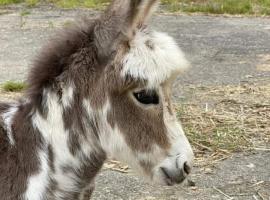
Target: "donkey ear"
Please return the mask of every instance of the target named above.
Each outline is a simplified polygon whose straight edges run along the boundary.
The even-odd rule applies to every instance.
[[[131,40],[134,35],[134,31],[139,27],[146,23],[149,18],[157,6],[159,2],[158,0],[113,0],[110,5],[96,25],[94,29],[95,41],[98,51],[99,60],[108,60],[108,57],[114,52],[118,42],[125,40]]]
[[[125,20],[122,28],[127,30],[124,31],[130,32],[137,28],[137,27],[142,25],[146,23],[149,18],[153,13],[159,2],[158,0],[114,0],[109,7],[107,11],[109,13],[114,13],[114,15],[117,15]]]

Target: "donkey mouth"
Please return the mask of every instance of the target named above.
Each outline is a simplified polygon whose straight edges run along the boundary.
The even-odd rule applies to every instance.
[[[173,186],[173,185],[182,183],[186,178],[187,176],[183,170],[179,170],[178,172],[172,172],[169,170],[163,167],[160,168],[160,169],[163,175],[165,183],[168,186]]]

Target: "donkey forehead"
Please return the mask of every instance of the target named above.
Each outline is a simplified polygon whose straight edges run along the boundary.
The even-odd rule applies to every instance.
[[[188,68],[189,64],[185,57],[183,53],[176,43],[173,38],[164,33],[156,32],[147,32],[147,30],[142,30],[137,32],[135,38],[131,41],[129,50],[123,59],[123,68],[120,74],[124,77],[126,76],[130,76],[137,80],[142,80],[147,81],[147,87],[152,88],[158,87],[162,83],[177,76],[180,72]]]

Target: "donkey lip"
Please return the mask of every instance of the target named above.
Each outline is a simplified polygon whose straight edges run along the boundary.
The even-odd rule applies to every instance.
[[[168,186],[171,186],[175,184],[179,184],[183,182],[186,178],[187,177],[183,175],[185,174],[181,171],[179,175],[180,176],[175,177],[171,176],[169,172],[163,167],[160,168],[163,173],[165,181]]]
[[[167,185],[168,186],[172,186],[176,183],[175,182],[172,178],[168,173],[165,168],[162,167],[160,168],[164,176],[164,179]]]

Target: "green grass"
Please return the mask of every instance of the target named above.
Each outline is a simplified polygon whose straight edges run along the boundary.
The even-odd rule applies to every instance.
[[[38,3],[42,1],[40,0],[0,0],[0,5],[7,5],[11,4],[24,3],[29,7],[33,7],[34,6]]]
[[[25,1],[27,5],[27,6],[31,7],[36,6],[36,4],[40,1],[38,0],[25,0]]]
[[[219,14],[251,14],[266,15],[270,15],[270,0],[162,0],[162,4],[171,12],[179,12],[177,11],[192,13],[197,12]],[[101,8],[109,2],[109,0],[51,0],[49,1],[55,4],[60,7],[67,8],[87,7],[88,8]]]
[[[55,4],[60,7],[65,8],[76,8],[80,7],[93,8],[101,8],[105,5],[104,4],[108,3],[108,0],[51,0],[50,2]]]
[[[237,14],[260,15],[270,15],[270,0],[161,0],[162,3],[168,11],[173,12],[186,12],[190,13],[199,12],[203,13],[224,14]],[[17,3],[26,3],[27,6],[34,6],[40,2],[52,3],[59,7],[64,8],[79,8],[83,7],[88,8],[95,8],[99,9],[102,8],[110,2],[110,0],[44,0],[0,0],[0,5],[5,5]]]
[[[0,0],[0,5],[6,5],[11,4],[20,3],[23,1],[21,0]]]
[[[162,4],[165,8],[167,10],[171,12],[185,12],[190,13],[199,12],[203,13],[224,14],[237,14],[260,15],[270,15],[270,0],[161,0]],[[64,8],[95,8],[99,9],[102,8],[110,2],[110,0],[46,0],[47,3],[52,3],[59,7]],[[5,5],[24,2],[27,6],[31,7],[36,5],[40,2],[45,2],[40,0],[0,0],[0,5]]]
[[[167,7],[168,10],[174,12],[178,12],[178,11],[194,13],[195,12],[207,13],[218,14],[244,14],[255,15],[253,14],[260,15],[270,15],[270,0],[163,0],[163,3],[168,6]]]
[[[3,91],[8,92],[19,92],[25,89],[26,88],[26,84],[22,82],[21,82],[8,81],[4,83],[1,87],[2,87]]]

